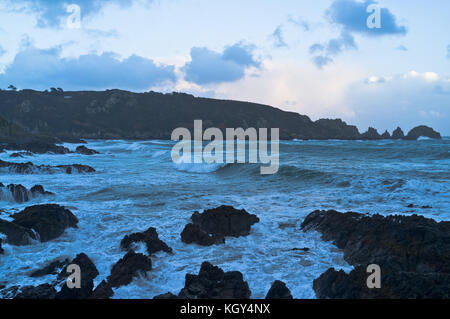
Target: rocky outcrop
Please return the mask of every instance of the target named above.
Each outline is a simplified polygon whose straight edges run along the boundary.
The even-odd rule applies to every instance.
[[[108,276],[108,282],[110,286],[115,288],[128,285],[132,282],[133,278],[135,278],[140,274],[146,275],[144,274],[152,269],[152,263],[150,258],[144,255],[133,251],[130,251],[112,267],[110,276]]]
[[[24,174],[47,173],[64,173],[68,174],[79,173],[92,173],[96,170],[90,166],[77,164],[67,165],[51,166],[45,165],[35,165],[31,162],[23,163],[16,163],[8,162],[0,160],[0,169],[5,169],[12,173]]]
[[[293,299],[293,298],[290,291],[284,282],[278,280],[274,282],[273,283],[266,296],[265,299]]]
[[[403,139],[404,137],[404,133],[400,127],[397,127],[393,132],[392,136],[391,138],[395,140]]]
[[[379,215],[369,216],[352,212],[343,214],[335,211],[315,211],[306,217],[301,226],[303,230],[316,230],[320,232],[324,240],[333,241],[336,246],[343,250],[345,260],[355,266],[362,265],[361,269],[357,268],[349,275],[331,269],[316,280],[314,288],[319,298],[345,298],[349,297],[364,298],[369,297],[378,298],[407,298],[411,296],[407,291],[422,297],[445,297],[444,289],[450,287],[449,277],[450,271],[450,222],[439,222],[416,215],[410,216],[390,216],[384,217]],[[365,267],[371,264],[380,265],[383,276],[382,281],[387,289],[381,290],[371,289],[369,294],[365,288],[368,275],[365,271]],[[438,279],[443,281],[442,285],[434,285],[435,289],[430,289],[427,285]],[[402,277],[405,281],[400,285],[398,279]],[[359,290],[349,291],[358,285]],[[424,293],[418,294],[419,289]],[[393,287],[398,284],[398,288]]]
[[[18,143],[9,143],[3,146],[4,150],[24,151],[36,154],[43,154],[47,153],[56,154],[66,154],[71,153],[69,149],[65,147],[57,145],[53,143],[49,143],[42,141],[36,140],[32,142]]]
[[[85,146],[78,146],[75,152],[79,154],[86,155],[93,155],[98,154],[100,153],[92,149],[90,149]]]
[[[432,128],[425,126],[419,126],[414,128],[409,132],[405,138],[407,140],[416,140],[421,137],[425,137],[435,139],[440,139],[442,138],[440,134],[432,129]]]
[[[33,156],[33,153],[29,152],[15,152],[10,155],[10,158],[21,158],[29,156]]]
[[[71,274],[66,270],[68,270],[67,266],[62,270],[58,276],[58,280],[64,280],[61,289],[56,296],[57,299],[86,299],[90,298],[93,292],[94,284],[94,280],[99,274],[99,273],[95,265],[87,255],[83,253],[81,253],[74,258],[68,265],[76,265],[80,267],[81,276],[81,288],[74,288],[72,289],[67,286],[67,280]]]
[[[361,134],[361,139],[364,140],[379,140],[382,138],[377,131],[377,130],[371,127],[369,127],[368,131],[364,132],[366,133]]]
[[[391,137],[390,133],[386,130],[381,136],[381,139],[391,139]]]
[[[48,284],[43,284],[36,287],[31,286],[27,286],[20,288],[20,292],[13,298],[16,299],[24,299],[37,300],[54,299],[56,295],[56,291],[54,287],[52,285]]]
[[[31,229],[23,227],[12,222],[0,219],[0,233],[7,235],[6,242],[11,245],[22,246],[32,244],[33,240],[37,240],[35,233]]]
[[[42,185],[35,185],[29,190],[20,184],[10,184],[5,188],[3,184],[0,183],[0,199],[7,200],[12,200],[18,203],[22,203],[30,201],[33,198],[42,195],[46,196],[47,195],[54,195],[53,193],[45,191]]]
[[[217,208],[206,210],[201,214],[199,212],[195,212],[191,217],[192,222],[186,226],[181,234],[182,241],[189,244],[194,243],[204,246],[209,246],[216,244],[225,243],[225,236],[237,237],[250,235],[251,226],[259,221],[259,219],[256,215],[250,214],[244,210],[238,210],[230,206],[221,206]]]
[[[61,236],[68,227],[77,228],[78,219],[68,210],[61,206],[54,204],[49,204],[45,205],[41,205],[31,206],[16,214],[12,215],[13,223],[27,229],[36,231],[39,236],[41,242],[46,242]]]
[[[243,274],[237,271],[224,272],[221,268],[214,266],[208,262],[203,262],[198,275],[188,274],[186,275],[184,287],[177,296],[169,292],[165,294],[154,297],[154,299],[249,299],[251,295],[251,292],[247,283],[243,279]]]
[[[63,259],[65,260],[55,260],[51,262],[43,267],[39,269],[32,271],[29,276],[35,278],[41,277],[49,275],[56,275],[60,273],[60,270],[68,265],[69,261],[68,259]]]
[[[151,226],[149,229],[143,232],[139,233],[135,233],[128,235],[123,238],[120,244],[122,250],[128,250],[132,249],[132,244],[134,243],[141,242],[146,244],[147,250],[149,256],[157,252],[162,251],[169,253],[172,253],[172,249],[166,243],[159,239],[156,229]]]
[[[108,282],[104,280],[95,288],[95,289],[92,294],[91,293],[90,299],[110,299],[114,294],[114,292],[112,288]]]

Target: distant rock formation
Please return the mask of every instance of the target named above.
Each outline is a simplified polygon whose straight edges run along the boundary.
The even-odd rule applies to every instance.
[[[361,137],[362,140],[379,140],[382,138],[377,131],[377,130],[371,127],[369,127],[368,131],[362,134]]]
[[[398,128],[394,130],[392,135],[392,139],[397,140],[402,139],[404,138],[404,134],[403,130],[399,127],[396,127]]]
[[[405,138],[407,140],[416,140],[421,137],[425,137],[433,139],[440,139],[442,138],[440,134],[432,129],[432,128],[425,126],[419,126],[414,128],[409,132]]]
[[[46,165],[35,165],[30,162],[22,163],[18,163],[8,162],[0,160],[0,169],[5,169],[12,173],[24,174],[47,173],[57,173],[57,172],[69,174],[78,173],[94,173],[95,169],[89,166],[77,164],[52,166]]]

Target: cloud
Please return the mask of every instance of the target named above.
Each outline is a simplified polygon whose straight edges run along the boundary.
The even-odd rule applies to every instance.
[[[288,18],[288,21],[296,26],[301,28],[304,32],[310,31],[311,28],[309,23],[301,17],[294,18],[294,17],[290,15]]]
[[[38,24],[40,27],[51,26],[56,26],[60,24],[62,20],[61,19],[69,15],[66,10],[68,5],[75,4],[80,7],[82,17],[98,12],[105,4],[115,4],[124,7],[130,6],[133,2],[133,0],[69,0],[65,1],[53,0],[22,0],[21,2],[27,5],[27,7],[33,11],[39,12],[40,16],[38,20]]]
[[[429,125],[446,135],[450,134],[448,124],[450,116],[450,81],[435,72],[421,72],[412,71],[392,76],[372,76],[365,80],[356,82],[348,87],[346,91],[347,97],[345,103],[356,113],[354,122],[364,129],[370,126],[376,127],[381,131],[386,129],[391,130],[400,125],[404,130],[408,130],[417,125]]]
[[[283,33],[281,24],[280,24],[274,31],[271,36],[271,37],[273,41],[273,45],[278,48],[287,47],[288,47],[287,43],[285,42]]]
[[[150,59],[133,55],[121,61],[113,52],[105,53],[101,55],[91,54],[82,55],[77,58],[60,58],[60,49],[56,48],[45,50],[41,50],[31,47],[17,54],[12,63],[6,69],[4,74],[0,74],[0,86],[5,87],[12,84],[20,88],[30,88],[42,90],[55,86],[70,90],[99,89],[118,88],[139,91],[148,89],[152,86],[167,81],[175,81],[176,79],[173,66],[157,65]]]
[[[243,78],[247,68],[260,66],[260,62],[256,60],[253,54],[254,47],[250,45],[246,45],[241,42],[228,47],[221,53],[204,48],[195,47],[190,50],[191,61],[185,64],[182,70],[185,74],[185,81],[192,82],[201,85],[221,83],[224,82],[233,82]]]
[[[447,58],[450,59],[450,43],[447,47]]]
[[[403,45],[399,45],[397,48],[396,46],[396,50],[403,51],[408,51],[408,49]]]
[[[326,14],[330,21],[335,24],[339,25],[349,32],[358,33],[362,35],[371,36],[400,35],[406,35],[407,31],[406,27],[398,24],[395,15],[393,15],[388,8],[380,8],[381,28],[369,28],[367,25],[367,19],[373,12],[367,12],[368,6],[373,4],[377,6],[377,2],[372,0],[365,0],[364,2],[360,2],[353,0],[335,0],[327,11]]]
[[[310,46],[309,51],[312,54],[319,54],[312,58],[317,67],[322,68],[329,63],[333,62],[333,58],[343,52],[344,50],[357,49],[357,45],[356,44],[353,36],[349,33],[343,30],[338,38],[331,39],[326,43],[316,43]]]

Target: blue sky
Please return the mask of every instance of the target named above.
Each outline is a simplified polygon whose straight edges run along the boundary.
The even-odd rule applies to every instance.
[[[416,125],[423,124],[432,126],[446,135],[450,134],[450,0],[423,1],[415,0],[302,0],[220,0],[0,0],[0,87],[5,88],[10,84],[23,88],[46,89],[50,87],[61,87],[67,90],[120,88],[139,92],[153,90],[166,92],[183,91],[199,96],[243,100],[267,104],[308,115],[314,120],[320,118],[342,118],[364,130],[369,126],[391,131],[398,125],[407,130]],[[381,28],[368,29],[366,21],[370,14],[366,10],[371,4],[381,8]],[[71,14],[65,10],[73,3],[81,8],[81,28],[70,28],[67,21]]]

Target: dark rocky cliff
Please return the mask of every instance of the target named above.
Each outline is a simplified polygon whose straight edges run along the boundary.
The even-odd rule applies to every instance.
[[[343,139],[347,140],[366,139],[382,139],[380,135],[373,130],[365,134],[360,134],[357,128],[339,120],[324,119],[313,122],[309,117],[264,105],[244,102],[199,98],[184,93],[163,94],[154,92],[136,93],[118,90],[65,92],[60,91],[48,92],[40,92],[31,90],[13,91],[1,90],[0,95],[0,131],[0,142],[9,142],[18,138],[22,140],[30,139],[57,138],[68,141],[83,138],[114,139],[170,139],[173,129],[180,127],[193,128],[194,119],[203,119],[204,130],[209,127],[228,128],[248,127],[263,128],[280,128],[280,139]],[[409,137],[414,138],[417,133]]]

